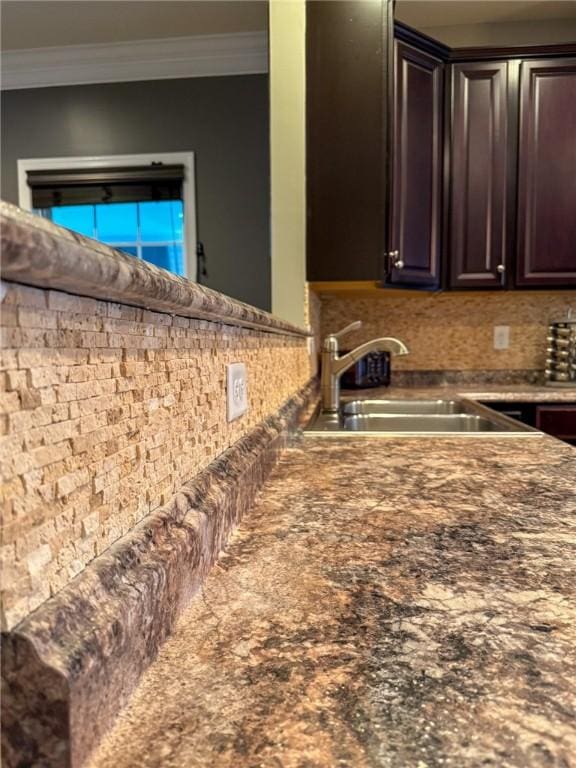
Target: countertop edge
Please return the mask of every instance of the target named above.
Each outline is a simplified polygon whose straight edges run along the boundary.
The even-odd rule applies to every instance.
[[[63,228],[4,201],[0,201],[0,217],[2,264],[2,280],[16,282],[139,307],[149,310],[258,330],[271,333],[306,338],[311,336],[311,332],[280,319],[268,313],[189,280],[127,255],[109,246]]]
[[[7,766],[40,764],[63,766],[62,755],[66,755],[66,765],[80,766],[113,722],[193,596],[197,593],[233,531],[253,506],[257,494],[291,439],[291,434],[317,396],[316,380],[312,379],[279,408],[181,486],[167,504],[151,512],[132,529],[92,561],[75,578],[2,636],[3,679],[6,683],[2,724]]]
[[[354,390],[348,389],[342,391],[342,397],[344,401],[372,399],[450,399],[456,398],[483,403],[496,402],[500,401],[513,403],[520,402],[563,405],[576,402],[576,388],[559,388],[549,387],[542,384],[484,384],[478,382],[461,385],[457,384],[439,385],[435,384],[429,385],[422,384],[415,386],[400,386],[393,384],[388,387],[367,388]]]

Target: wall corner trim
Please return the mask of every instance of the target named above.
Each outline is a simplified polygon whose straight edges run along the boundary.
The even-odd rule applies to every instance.
[[[266,31],[252,32],[142,40],[118,43],[77,45],[3,51],[2,56],[2,90],[6,90],[100,83],[268,73],[268,44]]]

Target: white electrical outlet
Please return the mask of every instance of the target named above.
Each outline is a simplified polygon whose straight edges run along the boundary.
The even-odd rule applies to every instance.
[[[510,344],[510,326],[504,325],[500,326],[494,326],[493,348],[496,350],[504,350],[509,348]]]
[[[247,380],[246,367],[244,363],[234,363],[227,366],[227,420],[230,422],[242,416],[248,409],[247,386]]]

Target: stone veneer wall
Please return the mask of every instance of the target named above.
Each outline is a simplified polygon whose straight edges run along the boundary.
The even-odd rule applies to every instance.
[[[312,334],[312,355],[314,360],[319,360],[322,345],[321,328],[321,317],[322,307],[320,298],[311,288],[309,284],[306,285],[306,314],[307,324]]]
[[[7,292],[0,307],[2,329],[0,416],[0,456],[2,479],[2,623],[8,630],[66,584],[90,562],[150,512],[167,503],[177,489],[262,420],[272,414],[311,377],[306,338],[254,330],[176,316],[55,291],[4,283]],[[248,371],[249,413],[228,425],[226,418],[225,365],[231,362],[246,362]]]
[[[560,291],[454,292],[415,295],[395,294],[391,290],[376,296],[350,297],[321,295],[321,335],[335,331],[356,319],[363,320],[363,328],[342,341],[342,346],[353,346],[376,336],[398,336],[410,348],[410,356],[394,359],[393,366],[396,370],[415,371],[428,370],[485,371],[508,370],[543,370],[545,366],[546,346],[546,324],[563,314],[570,305],[576,312],[576,290]],[[511,325],[511,341],[509,350],[493,350],[493,329],[495,325]]]

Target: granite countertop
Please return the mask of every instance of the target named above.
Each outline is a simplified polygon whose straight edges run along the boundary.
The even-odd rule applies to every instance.
[[[457,385],[453,384],[441,386],[395,386],[353,390],[342,390],[342,396],[346,399],[370,399],[374,398],[407,399],[431,398],[446,399],[461,397],[478,401],[552,402],[576,402],[576,386],[570,387],[551,387],[542,385],[526,384],[478,384]]]
[[[137,692],[91,761],[92,768],[154,767],[283,768],[513,768],[571,767],[576,765],[576,450],[558,441],[545,437],[485,440],[444,438],[386,439],[297,439],[284,455],[205,584],[143,678]]]

